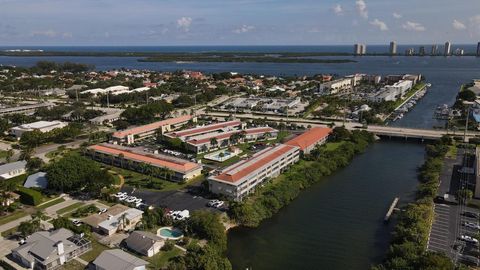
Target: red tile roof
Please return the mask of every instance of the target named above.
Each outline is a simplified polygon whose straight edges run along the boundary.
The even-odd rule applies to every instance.
[[[278,131],[274,129],[269,127],[265,127],[263,128],[254,128],[242,130],[238,130],[227,132],[216,134],[212,134],[212,136],[209,136],[205,138],[199,139],[193,139],[188,141],[188,143],[196,145],[208,143],[213,138],[217,138],[215,139],[220,140],[228,138],[232,135],[238,133],[244,132],[247,134],[261,134],[269,132],[271,133],[276,132]]]
[[[268,148],[246,160],[241,161],[227,168],[220,174],[213,178],[216,179],[227,182],[233,183],[237,182],[256,170],[261,168],[270,162],[296,148],[297,147],[281,144],[274,147]]]
[[[125,159],[129,159],[153,165],[170,169],[177,172],[184,173],[197,168],[201,167],[201,165],[185,160],[169,158],[167,157],[163,158],[159,155],[147,154],[149,153],[142,154],[134,152],[128,150],[124,150],[120,149],[115,146],[106,145],[105,143],[101,145],[95,145],[88,147],[98,152],[106,153],[110,155],[117,156],[123,154]]]
[[[315,127],[292,139],[285,143],[285,144],[299,147],[302,151],[309,147],[309,146],[313,145],[326,138],[331,133],[332,129],[329,128]]]
[[[228,127],[232,127],[237,126],[241,124],[241,121],[228,121],[230,122],[225,122],[217,123],[200,127],[193,128],[175,132],[165,134],[168,136],[175,137],[179,137],[192,136],[197,134],[204,133],[211,131]]]
[[[113,133],[113,137],[119,138],[123,138],[127,136],[132,134],[135,135],[151,131],[158,129],[163,126],[168,125],[172,125],[184,122],[186,122],[192,119],[192,115],[186,115],[179,117],[175,118],[171,118],[160,121],[145,125],[136,127],[129,129]]]

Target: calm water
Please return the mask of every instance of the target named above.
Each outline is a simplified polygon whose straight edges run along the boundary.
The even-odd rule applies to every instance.
[[[254,269],[368,269],[371,264],[380,261],[389,243],[391,227],[383,225],[382,219],[389,205],[395,196],[400,196],[404,202],[412,198],[417,183],[415,170],[423,161],[423,145],[388,141],[375,144],[365,153],[355,158],[349,166],[305,191],[292,203],[272,218],[263,222],[259,228],[253,229],[238,228],[229,233],[229,256],[236,270],[250,267]],[[170,71],[182,69],[197,70],[209,73],[229,71],[274,75],[310,75],[320,73],[344,75],[355,73],[382,74],[422,73],[432,85],[429,92],[412,111],[394,125],[423,128],[441,125],[432,118],[435,107],[442,103],[452,104],[460,85],[480,75],[480,59],[473,57],[356,57],[357,63],[335,64],[222,63],[138,63],[137,58],[109,57],[0,57],[0,64],[30,66],[41,60],[63,62],[67,61],[94,64],[98,70],[104,70],[124,67],[128,68]],[[334,48],[326,46],[294,47],[290,46],[276,47],[241,47],[148,47],[115,47],[117,51],[147,50],[152,51],[263,51],[275,52],[290,51],[331,51],[350,52],[352,46],[338,46]],[[44,50],[79,50],[79,48],[49,47]],[[369,51],[385,52],[385,46],[369,47]],[[81,50],[96,50],[82,46]],[[469,51],[474,47],[463,46]],[[112,49],[101,48],[107,52]]]
[[[388,244],[391,228],[383,224],[383,218],[390,204],[395,196],[400,196],[403,202],[411,200],[416,188],[416,169],[423,161],[423,146],[418,144],[391,142],[381,142],[376,144],[365,153],[359,156],[346,168],[303,192],[298,198],[272,218],[262,223],[260,227],[253,229],[240,228],[232,230],[229,234],[229,257],[235,269],[245,269],[251,266],[254,270],[281,269],[330,269],[341,270],[368,269],[373,262],[380,262]]]

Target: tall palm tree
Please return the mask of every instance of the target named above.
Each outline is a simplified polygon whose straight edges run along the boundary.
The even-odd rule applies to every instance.
[[[218,144],[218,142],[216,138],[211,138],[210,141],[210,145],[211,143],[212,148],[217,146]]]

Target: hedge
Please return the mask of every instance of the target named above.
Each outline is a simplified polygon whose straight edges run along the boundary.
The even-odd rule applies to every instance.
[[[40,192],[33,189],[31,189],[23,187],[19,187],[18,190],[19,195],[20,193],[20,201],[21,203],[35,206],[39,204],[43,201],[43,197],[41,193]]]

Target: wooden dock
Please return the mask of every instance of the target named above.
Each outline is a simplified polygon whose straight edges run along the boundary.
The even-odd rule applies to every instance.
[[[399,198],[400,197],[395,197],[389,208],[389,209],[385,216],[384,221],[384,222],[388,222],[394,210],[396,210],[396,205],[398,204]]]

